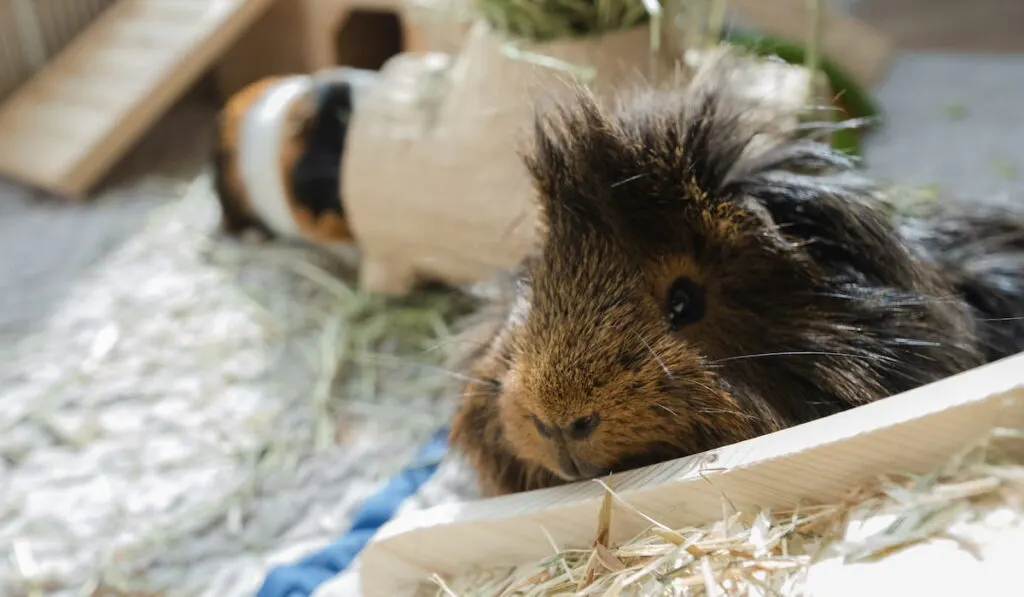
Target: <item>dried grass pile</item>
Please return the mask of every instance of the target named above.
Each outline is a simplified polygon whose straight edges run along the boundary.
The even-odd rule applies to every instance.
[[[816,566],[870,562],[932,540],[951,537],[972,554],[983,547],[972,541],[975,529],[989,525],[1021,531],[1024,526],[1024,462],[999,447],[1003,440],[1014,442],[1019,450],[1024,433],[1001,429],[989,439],[953,457],[946,466],[927,475],[886,476],[853,488],[842,503],[807,506],[785,511],[737,511],[723,495],[724,518],[693,528],[669,528],[637,511],[609,488],[606,492],[593,545],[566,549],[555,548],[552,557],[517,567],[473,571],[457,578],[433,577],[433,585],[424,584],[421,597],[567,597],[632,595],[638,597],[810,595],[807,583]],[[607,544],[615,507],[625,508],[648,519],[650,528],[620,546]]]

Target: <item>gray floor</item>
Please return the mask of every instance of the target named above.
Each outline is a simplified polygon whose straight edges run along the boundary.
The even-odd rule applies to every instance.
[[[0,341],[6,343],[32,329],[33,323],[45,317],[50,306],[61,298],[77,275],[96,262],[140,226],[146,216],[154,206],[164,202],[164,198],[148,195],[100,202],[96,204],[71,206],[35,201],[22,189],[9,185],[0,187],[0,260]]]
[[[1024,56],[1001,55],[907,54],[898,58],[888,79],[875,93],[885,112],[886,125],[869,140],[867,159],[870,169],[882,177],[909,184],[938,184],[947,192],[967,198],[982,198],[988,195],[1019,195],[1024,186],[1024,115],[1020,100],[1024,97]]]
[[[95,202],[72,204],[0,178],[0,347],[12,344],[34,328],[64,296],[80,275],[141,228],[153,209],[181,197],[185,186],[198,170],[209,149],[209,131],[214,115],[212,107],[190,94],[159,123],[100,186]]]

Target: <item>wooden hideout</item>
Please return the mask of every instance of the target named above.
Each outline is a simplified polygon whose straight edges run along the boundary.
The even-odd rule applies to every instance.
[[[335,66],[346,66],[371,70],[379,70],[387,60],[400,53],[425,51],[427,41],[417,24],[406,16],[406,0],[275,0],[240,40],[217,61],[215,74],[218,90],[223,97],[228,97],[249,83],[271,75],[314,72]]]
[[[1024,430],[1024,358],[1021,354],[882,400],[795,427],[700,454],[615,475],[605,481],[619,497],[640,512],[670,529],[698,526],[723,518],[723,495],[735,511],[784,510],[801,504],[842,503],[850,489],[884,474],[927,474],[946,464],[949,458],[998,429]],[[592,544],[605,489],[596,482],[581,482],[560,487],[436,507],[396,518],[382,528],[361,555],[362,597],[409,597],[434,574],[455,575],[479,568],[511,566],[550,558],[554,548],[544,534],[546,530],[559,545],[585,549]],[[924,544],[876,561],[844,567],[807,593],[812,597],[931,595],[935,597],[1001,593],[1018,584],[1017,557],[977,558],[959,557],[972,562],[972,568],[937,574],[925,560],[935,555],[947,560],[965,548],[954,541],[948,545]],[[619,543],[650,527],[651,522],[622,507],[613,508],[610,543]],[[1024,441],[1009,442],[1014,457],[1024,456]],[[1009,551],[1012,557],[1024,544],[1024,535],[1017,534],[1016,548]]]

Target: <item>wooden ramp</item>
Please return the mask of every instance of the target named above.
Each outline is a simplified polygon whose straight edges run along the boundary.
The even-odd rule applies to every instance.
[[[133,144],[193,83],[222,54],[269,5],[272,0],[122,0],[110,8],[47,65],[0,106],[0,175],[70,197],[82,197],[130,149]]]

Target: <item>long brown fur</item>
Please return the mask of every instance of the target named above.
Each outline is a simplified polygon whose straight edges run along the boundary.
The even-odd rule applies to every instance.
[[[894,223],[877,190],[845,155],[765,121],[747,118],[756,106],[729,90],[730,57],[725,53],[684,88],[642,90],[607,109],[582,89],[574,101],[540,114],[525,164],[534,179],[541,216],[541,244],[514,274],[508,301],[496,303],[475,332],[481,340],[465,360],[466,383],[451,439],[476,468],[485,495],[531,490],[694,454],[871,402],[1021,350],[1024,309],[1024,220],[1017,214],[957,215],[955,220]],[[701,319],[675,332],[667,324],[667,288],[682,275],[704,287],[707,307]],[[1000,241],[981,241],[997,227]]]

